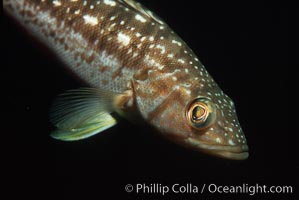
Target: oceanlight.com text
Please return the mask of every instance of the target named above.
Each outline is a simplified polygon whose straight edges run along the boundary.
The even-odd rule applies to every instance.
[[[287,185],[281,186],[277,185],[269,186],[262,184],[252,184],[252,185],[245,183],[238,185],[221,185],[213,183],[207,184],[198,185],[190,183],[184,184],[175,183],[171,185],[156,183],[146,184],[148,183],[138,183],[136,184],[127,184],[125,187],[125,191],[129,193],[144,194],[158,194],[165,195],[170,193],[175,194],[201,194],[205,193],[216,194],[246,194],[250,195],[263,194],[289,194],[293,193],[293,187],[289,185],[288,187]]]

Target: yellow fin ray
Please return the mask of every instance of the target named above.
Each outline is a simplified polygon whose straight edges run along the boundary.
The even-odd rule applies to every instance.
[[[110,114],[106,113],[99,113],[99,114],[93,117],[92,119],[86,120],[86,124],[81,124],[81,126],[76,128],[73,128],[69,130],[58,129],[52,132],[51,135],[53,138],[65,141],[72,141],[84,139],[94,135],[107,129],[115,125],[117,122]]]
[[[59,96],[53,105],[50,111],[50,116],[52,123],[58,128],[50,134],[51,136],[56,139],[67,141],[72,141],[77,140],[84,139],[91,136],[103,131],[111,127],[118,122],[112,117],[110,113],[114,111],[113,106],[113,100],[117,94],[109,92],[94,88],[78,88],[80,89],[70,90]]]

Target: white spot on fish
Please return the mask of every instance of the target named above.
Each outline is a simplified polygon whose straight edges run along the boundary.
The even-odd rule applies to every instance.
[[[146,38],[145,36],[140,39],[142,43]]]
[[[115,6],[116,4],[116,2],[111,0],[104,0],[104,4],[112,6]]]
[[[230,101],[230,106],[233,107],[234,107],[234,105],[233,101]]]
[[[140,43],[137,45],[137,49],[138,47],[140,49],[142,45],[142,43]]]
[[[165,46],[161,45],[160,46],[159,44],[155,47],[161,50],[161,54],[164,54],[166,50],[165,51]]]
[[[61,6],[62,4],[59,0],[55,0],[52,2],[54,5],[55,6]]]
[[[179,90],[180,88],[179,84],[178,86],[177,84],[174,88],[174,90]]]
[[[118,35],[117,39],[118,41],[119,42],[126,46],[130,43],[130,38],[131,40],[130,36],[127,35],[121,32],[119,32]]]
[[[86,24],[90,24],[90,25],[94,26],[98,24],[98,20],[97,17],[95,17],[88,15],[84,15],[83,18]]]
[[[182,59],[178,59],[178,62],[182,63],[182,64],[186,62]]]
[[[120,67],[120,64],[118,60],[112,55],[107,54],[107,52],[106,51],[102,51],[99,56],[99,63],[104,66],[110,67],[116,69]]]
[[[138,53],[136,52],[133,53],[133,58],[138,56]]]
[[[134,35],[136,35],[136,37],[140,37],[142,35],[138,32]]]
[[[154,41],[154,37],[152,36],[150,36],[149,39],[150,41]]]
[[[178,41],[174,40],[172,40],[173,45],[174,44],[177,44],[178,46],[182,46],[182,43]]]
[[[126,23],[122,20],[120,23],[120,25],[124,25]]]
[[[130,48],[127,53],[128,54],[130,54],[132,52],[132,48]]]
[[[175,56],[172,54],[168,54],[167,57],[169,58],[173,58]]]
[[[110,25],[107,30],[109,31],[113,30],[111,29],[117,24],[115,23],[114,23]]]
[[[147,22],[146,21],[146,19],[140,15],[138,13],[135,17],[135,19],[143,23]]]
[[[216,143],[221,143],[221,140],[218,136],[216,139]]]
[[[160,70],[161,70],[165,67],[162,65],[154,59],[152,58],[148,55],[146,55],[144,59],[144,63],[158,68]]]
[[[76,13],[76,15],[80,13],[80,10],[76,10],[74,13],[75,15]]]
[[[191,91],[186,89],[186,91],[185,89],[186,94],[190,95],[191,93]]]
[[[231,145],[235,145],[234,141],[230,139],[229,138],[228,143]]]
[[[173,76],[172,79],[173,81],[177,81],[177,77]]]

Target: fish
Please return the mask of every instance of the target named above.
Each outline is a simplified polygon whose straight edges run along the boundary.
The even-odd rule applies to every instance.
[[[74,141],[84,139],[105,131],[118,123],[120,119],[124,118],[134,123],[147,125],[162,136],[180,145],[208,155],[234,160],[246,160],[249,155],[247,142],[237,116],[235,105],[231,98],[224,93],[189,46],[157,15],[138,2],[133,0],[3,0],[4,11],[55,54],[55,55],[71,73],[88,85],[87,87],[77,88],[68,91],[58,96],[50,110],[50,120],[56,128],[51,134],[53,138],[64,141]]]

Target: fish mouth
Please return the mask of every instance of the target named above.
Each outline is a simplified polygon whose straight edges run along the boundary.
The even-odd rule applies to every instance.
[[[212,155],[222,158],[236,160],[243,160],[247,159],[249,155],[248,151],[248,147],[246,144],[233,146],[227,145],[217,145],[204,143],[194,139],[190,138],[189,138],[185,140],[199,151]]]

